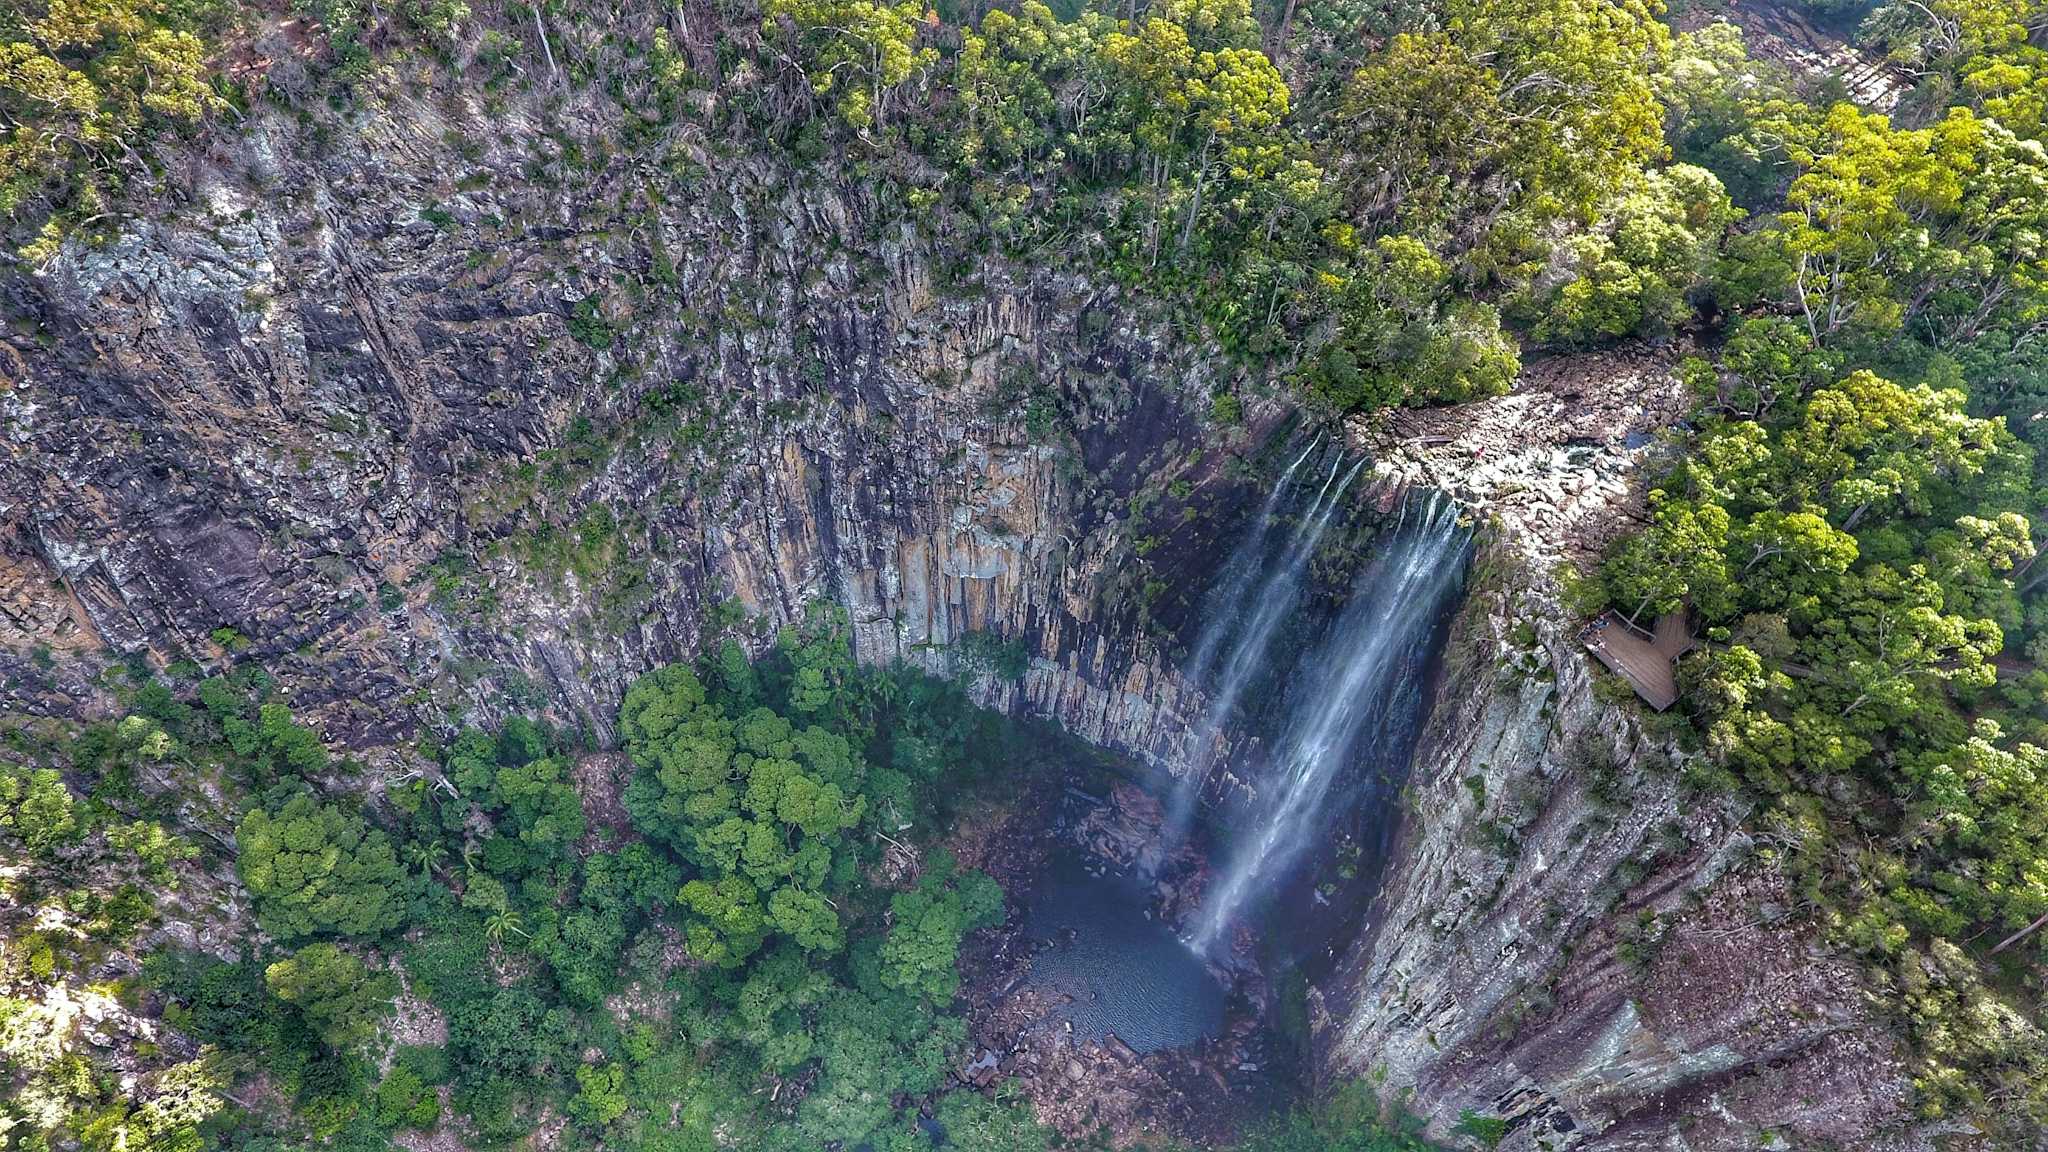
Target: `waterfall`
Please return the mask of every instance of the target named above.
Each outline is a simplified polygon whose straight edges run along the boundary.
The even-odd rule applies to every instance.
[[[1267,562],[1274,518],[1293,487],[1293,478],[1321,441],[1317,439],[1282,473],[1247,535],[1226,566],[1225,575],[1209,599],[1206,622],[1188,666],[1192,678],[1208,684],[1211,699],[1191,739],[1191,760],[1176,780],[1161,835],[1144,862],[1148,872],[1173,855],[1188,834],[1195,809],[1213,763],[1215,739],[1264,663],[1268,650],[1299,597],[1309,563],[1341,504],[1342,496],[1362,468],[1362,459],[1338,477],[1344,459],[1336,457],[1309,507],[1298,517],[1277,561]],[[1211,668],[1227,641],[1228,647],[1212,679]]]
[[[1287,618],[1300,592],[1307,567],[1341,503],[1341,496],[1364,465],[1362,460],[1345,473],[1333,494],[1329,488],[1342,459],[1333,463],[1331,476],[1298,523],[1283,555],[1250,601],[1250,615],[1245,617],[1214,685],[1196,748],[1206,767],[1208,742],[1225,722],[1262,664],[1281,623]],[[1241,598],[1219,614],[1228,617],[1239,615],[1247,606]]]
[[[1427,658],[1428,637],[1462,580],[1470,538],[1453,503],[1437,495],[1412,523],[1404,508],[1403,521],[1377,559],[1361,575],[1327,639],[1296,667],[1294,695],[1261,789],[1261,802],[1228,864],[1211,888],[1189,934],[1190,945],[1199,953],[1208,954],[1254,894],[1276,886],[1321,828],[1334,783],[1352,766],[1358,749],[1401,755],[1409,739],[1420,691],[1416,673]]]
[[[1233,610],[1251,590],[1253,580],[1262,570],[1274,518],[1283,500],[1291,490],[1294,476],[1320,443],[1318,436],[1282,473],[1257,515],[1248,534],[1233,553],[1225,568],[1224,577],[1208,598],[1206,621],[1188,668],[1197,676],[1205,674],[1219,646],[1232,631],[1235,618]]]

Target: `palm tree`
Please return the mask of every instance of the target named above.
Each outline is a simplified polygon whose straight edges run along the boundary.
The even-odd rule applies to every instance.
[[[529,936],[523,929],[523,919],[517,912],[509,909],[502,909],[492,913],[485,921],[485,932],[488,939],[494,943],[501,944],[505,933],[510,932],[522,938]]]
[[[408,859],[420,872],[423,876],[430,874],[443,862],[447,855],[447,850],[444,844],[439,841],[420,841],[408,846],[406,853]]]

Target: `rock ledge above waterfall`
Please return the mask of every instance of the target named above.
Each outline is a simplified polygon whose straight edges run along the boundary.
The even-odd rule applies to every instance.
[[[1678,351],[1636,345],[1604,352],[1547,358],[1530,365],[1510,394],[1451,408],[1393,411],[1377,422],[1358,425],[1353,434],[1373,452],[1382,483],[1432,486],[1484,511],[1502,527],[1505,545],[1547,571],[1565,560],[1586,569],[1604,546],[1642,511],[1644,465],[1661,450],[1659,434],[1683,420],[1691,402],[1675,371]]]

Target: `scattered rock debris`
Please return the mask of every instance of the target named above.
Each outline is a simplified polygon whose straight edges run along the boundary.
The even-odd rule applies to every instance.
[[[1659,433],[1682,422],[1692,403],[1674,368],[1683,349],[1635,346],[1531,362],[1509,395],[1450,408],[1393,411],[1358,437],[1373,449],[1383,481],[1395,488],[1410,485],[1438,488],[1469,505],[1484,507],[1500,524],[1502,541],[1546,571],[1568,562],[1588,571],[1608,542],[1643,518],[1643,464],[1663,449]]]
[[[1113,1032],[1099,1039],[1078,1035],[1061,1010],[1072,998],[1028,983],[1035,946],[1020,915],[1054,850],[1079,851],[1091,858],[1090,870],[1135,868],[1156,847],[1164,815],[1159,802],[1133,783],[1118,783],[1101,796],[1071,782],[1053,781],[999,809],[963,821],[949,845],[960,859],[995,875],[1010,896],[1011,921],[1004,929],[972,937],[962,949],[963,996],[974,1046],[953,1077],[953,1084],[985,1091],[1013,1079],[1042,1121],[1072,1139],[1099,1136],[1118,1148],[1169,1141],[1220,1144],[1233,1140],[1249,1120],[1266,1113],[1288,1081],[1275,1071],[1287,1063],[1265,1023],[1270,991],[1255,971],[1235,976],[1221,1033],[1186,1048],[1141,1053]],[[1204,865],[1199,852],[1184,847],[1162,868],[1161,901],[1153,912],[1176,921],[1198,902]],[[1053,813],[1083,808],[1080,818],[1065,822]]]
[[[1860,49],[1847,42],[1854,30],[1831,31],[1817,24],[1808,10],[1782,0],[1732,0],[1723,8],[1700,6],[1680,14],[1675,22],[1682,32],[1722,19],[1740,26],[1751,58],[1775,61],[1801,77],[1838,79],[1851,100],[1874,111],[1892,112],[1917,83],[1912,73],[1885,58],[1881,52]]]

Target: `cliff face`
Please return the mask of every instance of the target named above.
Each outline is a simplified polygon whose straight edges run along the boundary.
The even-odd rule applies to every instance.
[[[776,624],[820,597],[847,607],[861,657],[943,664],[946,646],[973,632],[1003,637],[1035,655],[1020,681],[984,680],[991,701],[1053,717],[1085,738],[1160,757],[1184,734],[1185,692],[1161,651],[1159,616],[1194,594],[1240,496],[1224,447],[1198,423],[1213,381],[1210,362],[1153,338],[1151,322],[1115,293],[1058,273],[1020,280],[990,259],[963,285],[933,283],[962,258],[917,237],[859,184],[802,176],[794,165],[704,142],[688,197],[661,199],[625,159],[573,155],[614,129],[601,109],[498,109],[404,97],[342,133],[267,113],[188,172],[191,200],[98,249],[77,248],[9,292],[0,630],[16,657],[4,677],[20,707],[64,712],[93,706],[74,654],[262,663],[333,737],[358,746],[395,742],[418,723],[537,704],[606,738],[619,695],[641,670],[694,653],[713,608],[730,599]],[[1149,563],[1133,560],[1133,541],[1151,532],[1165,541]]]
[[[301,712],[346,746],[391,754],[418,727],[538,707],[607,741],[618,697],[640,671],[693,653],[727,600],[778,624],[821,597],[847,608],[860,656],[947,666],[966,636],[996,637],[1031,654],[1021,678],[980,680],[988,703],[1047,716],[1085,738],[1172,764],[1201,706],[1176,674],[1170,636],[1222,563],[1249,488],[1230,464],[1259,441],[1203,422],[1220,363],[1129,300],[1071,273],[1015,274],[999,260],[944,249],[864,186],[712,140],[695,141],[687,195],[656,195],[654,176],[603,150],[603,109],[427,92],[398,95],[343,131],[265,111],[183,174],[190,200],[6,288],[0,484],[0,679],[12,708],[66,714],[103,708],[94,673],[114,659],[261,661]],[[1516,395],[1458,412],[1399,415],[1374,446],[1390,481],[1446,487],[1481,509],[1495,540],[1456,634],[1379,915],[1322,996],[1321,1047],[1329,1075],[1372,1075],[1445,1125],[1466,1109],[1516,1124],[1503,1147],[1754,1148],[1760,1132],[1879,1148],[1902,1122],[1901,1078],[1845,971],[1779,924],[1782,898],[1725,804],[1682,789],[1683,751],[1594,686],[1558,598],[1558,567],[1621,522],[1648,436],[1684,407],[1658,362],[1539,365]],[[1280,413],[1254,404],[1250,424],[1264,434]]]
[[[1462,1115],[1507,1122],[1503,1149],[1922,1148],[1931,1134],[1916,1128],[1891,1036],[1864,1001],[1856,973],[1789,915],[1787,887],[1764,849],[1741,830],[1742,806],[1701,783],[1676,723],[1659,720],[1611,677],[1596,678],[1564,596],[1565,571],[1629,516],[1639,466],[1657,450],[1647,433],[1667,423],[1683,400],[1654,361],[1540,365],[1516,397],[1431,416],[1421,438],[1389,447],[1388,471],[1440,483],[1479,503],[1492,525],[1467,602],[1453,628],[1432,716],[1417,753],[1393,863],[1372,918],[1339,973],[1315,993],[1318,1047],[1326,1077],[1367,1077],[1389,1102],[1399,1098],[1449,1141]]]
[[[1328,1001],[1321,1038],[1332,1074],[1374,1077],[1388,1092],[1412,1089],[1411,1108],[1435,1119],[1441,1136],[1467,1111],[1515,1125],[1502,1148],[1686,1149],[1831,1146],[1916,1147],[1890,1035],[1863,1005],[1855,971],[1791,925],[1784,883],[1740,828],[1734,805],[1687,788],[1684,751],[1592,677],[1574,634],[1542,579],[1495,553],[1481,562],[1501,565],[1457,622],[1436,713],[1410,778],[1412,805],[1375,921]]]

